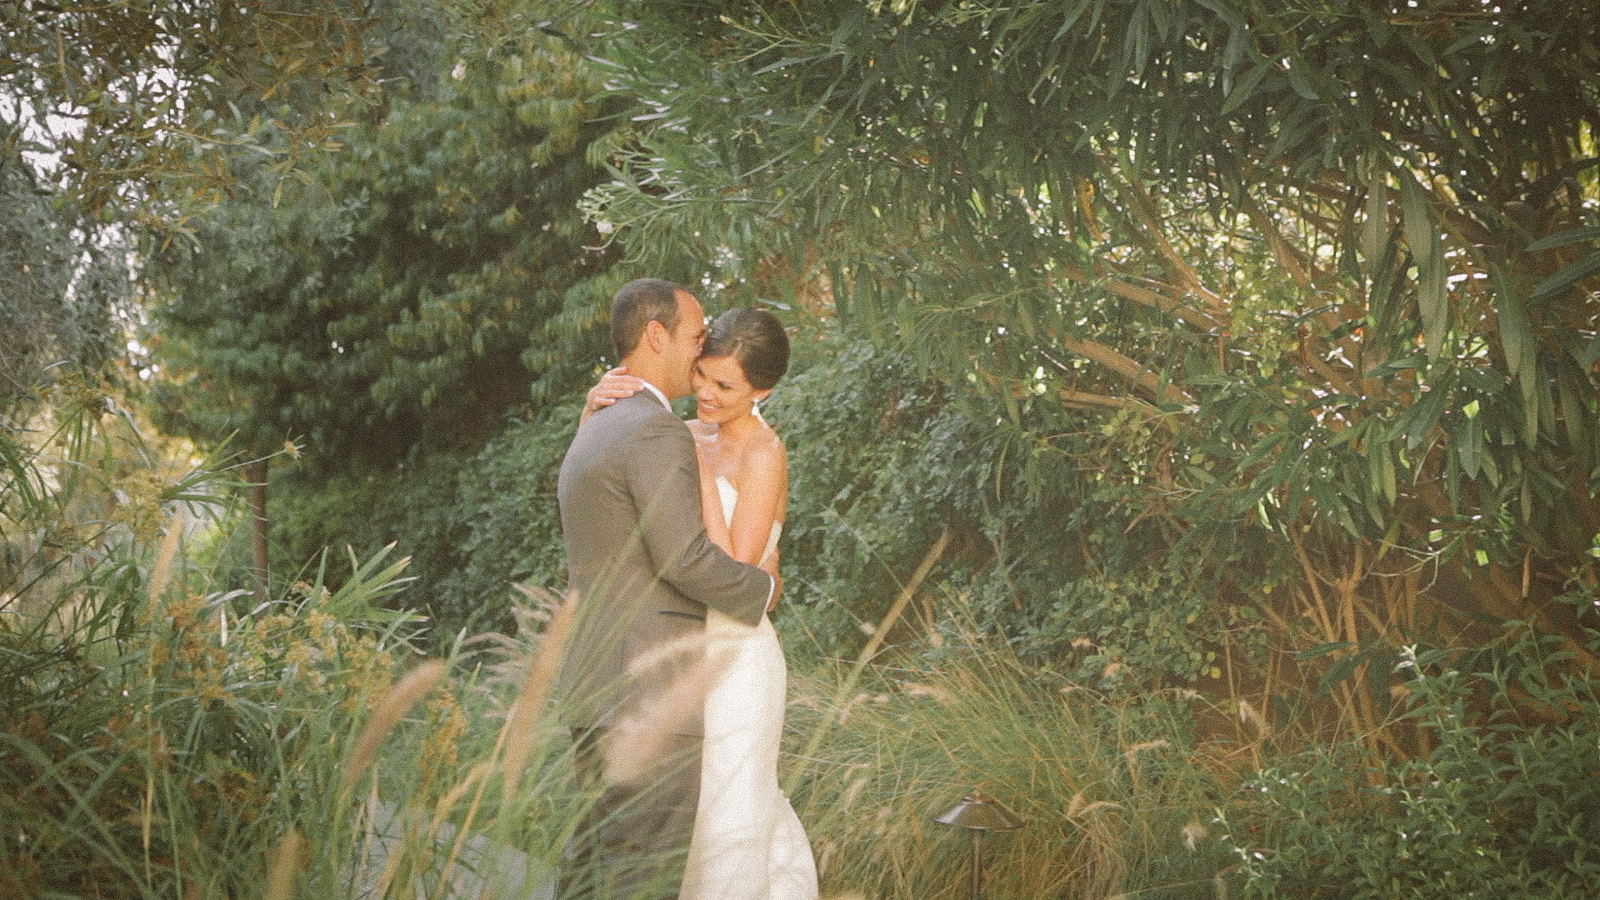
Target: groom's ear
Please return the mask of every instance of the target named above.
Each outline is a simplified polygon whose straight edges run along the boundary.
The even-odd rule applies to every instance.
[[[646,323],[643,339],[655,353],[663,353],[670,341],[670,333],[664,324],[656,320],[651,320]]]

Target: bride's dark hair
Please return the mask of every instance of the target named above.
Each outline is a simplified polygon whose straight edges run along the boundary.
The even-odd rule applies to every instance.
[[[772,389],[787,371],[790,352],[788,339],[782,324],[774,314],[762,308],[740,307],[723,312],[714,322],[703,344],[700,356],[708,358],[731,356],[738,361],[751,385],[758,389]]]

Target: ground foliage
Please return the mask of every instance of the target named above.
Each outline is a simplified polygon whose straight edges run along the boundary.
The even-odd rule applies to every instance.
[[[322,477],[299,472],[294,466],[281,466],[274,480],[273,559],[277,571],[296,572],[329,548],[350,547],[363,556],[393,543],[412,557],[407,603],[427,613],[435,640],[453,640],[458,633],[512,627],[511,611],[518,597],[513,584],[558,588],[565,584],[565,556],[555,492],[560,463],[576,425],[579,402],[567,402],[530,421],[513,422],[477,452],[435,453],[422,457],[400,475],[360,473]]]
[[[169,408],[180,428],[218,438],[241,426],[260,449],[309,449],[280,524],[286,609],[314,614],[322,543],[415,553],[417,600],[445,630],[503,620],[511,580],[558,580],[559,541],[548,493],[583,377],[598,369],[602,301],[622,273],[580,283],[550,260],[609,233],[634,269],[693,283],[714,307],[765,301],[815,341],[768,410],[790,446],[795,493],[784,551],[791,587],[780,628],[815,632],[822,656],[850,655],[942,533],[950,548],[889,638],[921,683],[958,688],[974,645],[1023,655],[1021,718],[1004,733],[1049,749],[1055,693],[1095,690],[1110,710],[1147,690],[1177,706],[1070,764],[1102,775],[1129,811],[1161,810],[1158,853],[1123,852],[1093,796],[1043,753],[1006,758],[1006,784],[1040,790],[1040,817],[1110,861],[1060,884],[1160,886],[1178,895],[1416,895],[1504,884],[1561,897],[1592,879],[1592,797],[1570,775],[1592,770],[1595,483],[1595,12],[1581,3],[1295,4],[1078,0],[1068,3],[613,3],[620,21],[564,31],[517,4],[412,6],[237,19],[192,7],[7,5],[7,125],[48,107],[83,121],[62,169],[85,210],[158,228],[201,299],[189,345],[169,358],[170,374],[206,395]],[[124,550],[181,491],[122,470],[88,507],[54,500],[54,478],[94,473],[79,462],[42,475],[9,429],[4,435],[6,710],[22,710],[5,746],[34,827],[7,835],[6,853],[49,834],[61,889],[125,878],[129,895],[176,893],[182,854],[202,846],[201,889],[231,894],[262,871],[270,828],[218,810],[287,772],[253,675],[234,701],[207,678],[246,665],[196,629],[244,604],[229,568],[172,607],[139,605],[150,548]],[[970,778],[942,727],[985,718],[889,679],[820,713],[867,725],[840,745],[871,749],[884,779],[816,783],[883,791],[864,827],[849,791],[812,810],[823,847],[876,849],[924,840],[903,786]],[[509,136],[578,134],[548,186],[509,160],[545,161]],[[48,609],[94,613],[76,638],[14,624],[26,592]],[[1200,784],[1177,804],[1119,787],[1160,758],[1174,767],[1158,784]],[[210,88],[179,104],[180,82],[131,76],[164,48],[179,35],[174,78]],[[1201,854],[1165,870],[1185,878],[1120,878],[1118,866],[1171,851]],[[552,237],[530,239],[520,191],[547,198]],[[125,688],[171,715],[111,725]],[[916,853],[868,873],[925,892]],[[378,59],[418,90],[368,93]],[[312,45],[338,33],[331,58],[250,53]],[[566,74],[579,91],[550,102],[524,92]],[[41,886],[37,859],[6,867],[24,895]],[[377,680],[333,665],[358,707]],[[311,160],[337,130],[363,155]],[[547,49],[616,37],[544,70]],[[112,408],[89,387],[51,413]],[[273,635],[318,648],[328,623]],[[317,705],[329,743],[355,724]],[[275,828],[329,817],[286,805]],[[323,782],[336,778],[338,749],[313,757]],[[471,38],[460,69],[439,34]],[[233,191],[211,226],[189,216]],[[502,415],[530,395],[566,403]],[[1190,821],[1196,798],[1215,804],[1216,822]],[[562,208],[588,186],[583,223]],[[381,26],[419,39],[363,42]],[[592,111],[634,110],[622,128]],[[68,581],[33,581],[41,563]]]
[[[1593,780],[1573,776],[1600,766],[1597,699],[1592,681],[1561,673],[1571,658],[1557,637],[1539,634],[1528,622],[1513,622],[1489,642],[1469,650],[1421,647],[1406,651],[1401,664],[1409,697],[1404,713],[1426,735],[1428,751],[1414,759],[1377,761],[1355,744],[1313,747],[1250,777],[1216,823],[1229,830],[1219,838],[1237,860],[1247,897],[1444,898],[1467,894],[1554,898],[1586,896],[1600,873],[1600,823]],[[1593,605],[1593,589],[1578,589],[1561,601]],[[1588,649],[1599,649],[1591,633]]]

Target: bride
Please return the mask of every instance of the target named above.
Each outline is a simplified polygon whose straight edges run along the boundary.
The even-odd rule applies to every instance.
[[[766,615],[753,629],[712,609],[707,611],[708,656],[720,671],[705,700],[705,733],[699,801],[679,900],[814,900],[818,895],[817,875],[806,833],[778,783],[777,766],[786,700],[786,666],[776,634]],[[756,408],[787,370],[790,347],[777,317],[763,309],[735,308],[715,320],[693,369],[698,417],[690,423],[701,472],[702,509],[709,538],[738,560],[756,565],[775,550],[788,502],[786,447]],[[641,383],[620,368],[611,370],[589,393],[585,414],[641,389]]]

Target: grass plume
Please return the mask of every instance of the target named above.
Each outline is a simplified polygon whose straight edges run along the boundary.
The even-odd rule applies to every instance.
[[[346,791],[352,789],[376,758],[379,747],[388,735],[408,712],[439,683],[446,671],[445,663],[439,660],[426,660],[416,666],[396,681],[390,691],[378,704],[351,751],[345,770]]]

